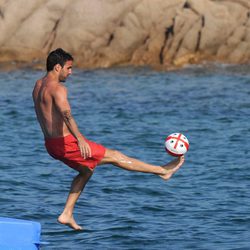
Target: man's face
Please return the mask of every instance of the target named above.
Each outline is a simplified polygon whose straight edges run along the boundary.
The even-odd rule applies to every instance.
[[[62,66],[59,76],[59,81],[64,82],[65,82],[68,76],[72,74],[72,69],[73,61],[66,61],[65,65],[64,66],[63,68]]]

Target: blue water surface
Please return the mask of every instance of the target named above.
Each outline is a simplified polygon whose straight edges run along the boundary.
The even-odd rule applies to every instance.
[[[119,150],[128,155],[153,164],[162,165],[174,158],[165,153],[164,142],[167,135],[174,132],[184,133],[190,141],[190,149],[187,154],[184,166],[167,182],[154,175],[125,171],[111,165],[99,166],[86,187],[76,206],[74,219],[86,229],[78,233],[56,222],[57,217],[62,212],[72,179],[77,174],[73,170],[50,157],[45,150],[42,133],[35,117],[31,95],[35,80],[43,76],[43,72],[30,69],[22,69],[10,72],[0,72],[0,195],[1,216],[38,221],[42,226],[41,240],[47,242],[41,249],[209,249],[250,249],[250,183],[249,160],[250,144],[249,140],[250,94],[250,80],[249,65],[241,66],[208,65],[192,67],[172,72],[159,72],[146,68],[119,68],[103,70],[76,70],[66,83],[73,114],[82,133],[90,139],[103,144],[107,147]]]

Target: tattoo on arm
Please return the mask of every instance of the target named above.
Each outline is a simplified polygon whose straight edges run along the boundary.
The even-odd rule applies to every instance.
[[[71,114],[71,111],[69,110],[64,111],[62,112],[64,120],[69,123],[72,118],[73,118]]]

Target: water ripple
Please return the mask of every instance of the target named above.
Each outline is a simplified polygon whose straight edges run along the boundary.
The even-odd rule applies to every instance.
[[[21,70],[10,73],[1,72],[0,113],[0,179],[2,216],[12,217],[39,221],[42,225],[42,240],[49,243],[43,245],[42,249],[184,249],[226,249],[249,249],[250,197],[249,193],[250,179],[248,158],[250,145],[247,136],[250,130],[249,122],[250,110],[249,91],[250,77],[248,66],[209,65],[205,67],[188,67],[180,71],[166,72],[156,72],[146,68],[124,68],[89,71],[77,70],[67,83],[72,110],[81,130],[88,137],[108,147],[120,150],[127,154],[155,164],[164,164],[172,159],[164,150],[164,141],[167,135],[173,132],[183,132],[190,140],[190,149],[186,157],[185,166],[167,183],[156,176],[123,171],[110,165],[98,167],[76,206],[75,219],[86,228],[81,232],[75,232],[55,222],[62,210],[75,172],[48,156],[43,145],[43,137],[36,121],[31,98],[31,93],[35,80],[41,76],[41,71]]]

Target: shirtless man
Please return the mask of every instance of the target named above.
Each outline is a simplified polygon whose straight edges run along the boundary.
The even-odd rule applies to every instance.
[[[126,170],[155,174],[165,180],[170,179],[173,174],[179,169],[184,162],[184,156],[180,157],[165,165],[161,166],[157,166],[145,163],[136,159],[127,156],[118,151],[106,148],[104,146],[88,140],[81,134],[75,121],[71,113],[71,109],[68,100],[66,87],[62,84],[72,72],[73,57],[70,54],[59,48],[51,52],[47,58],[47,74],[42,78],[36,82],[33,92],[33,98],[36,114],[45,138],[45,146],[49,154],[54,158],[63,162],[70,167],[78,171],[78,175],[73,179],[68,197],[63,211],[58,218],[58,222],[69,226],[75,230],[81,230],[81,228],[74,219],[73,214],[74,207],[78,199],[86,184],[92,175],[96,165],[111,164]]]

